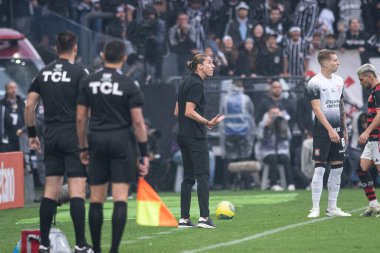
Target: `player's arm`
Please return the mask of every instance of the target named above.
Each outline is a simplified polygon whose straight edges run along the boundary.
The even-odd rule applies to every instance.
[[[178,100],[175,105],[174,112],[174,116],[177,117],[178,117],[178,109],[179,111],[178,106]]]
[[[25,119],[25,122],[27,127],[29,139],[29,148],[39,151],[37,152],[41,152],[41,149],[39,140],[36,133],[35,122],[35,109],[37,104],[40,97],[40,96],[37,92],[33,92],[33,91],[28,93],[26,102],[24,115]]]
[[[89,110],[87,106],[78,104],[77,106],[76,119],[77,137],[78,135],[79,149],[81,162],[86,165],[89,163],[89,158],[88,147],[86,130],[87,128],[87,122]]]
[[[325,128],[328,132],[330,138],[332,142],[339,143],[340,139],[340,137],[338,134],[332,127],[323,113],[321,109],[320,102],[321,104],[320,99],[312,99],[311,102],[312,109],[315,115],[319,121]]]
[[[342,99],[341,97],[339,106],[340,112],[340,117],[342,122],[343,128],[343,134],[345,142],[346,144],[348,141],[348,134],[346,120],[346,115],[345,111],[343,97]]]
[[[369,125],[365,131],[361,134],[359,138],[358,143],[362,145],[366,143],[368,139],[371,132],[375,129],[379,127],[380,127],[380,108],[376,108],[376,115],[372,122]]]
[[[149,157],[148,153],[147,142],[148,140],[146,127],[141,107],[135,107],[130,110],[135,136],[139,146],[140,154],[143,160],[139,165],[139,172],[141,176],[144,176],[148,174],[149,168]]]

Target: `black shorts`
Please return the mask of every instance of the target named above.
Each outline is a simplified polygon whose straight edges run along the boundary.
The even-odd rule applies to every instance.
[[[44,161],[46,169],[46,176],[62,176],[66,173],[67,177],[87,177],[86,167],[82,164],[79,158],[78,147],[79,147],[78,142],[77,136],[76,127],[75,123],[62,123],[60,124],[55,124],[47,125],[44,134]]]
[[[328,137],[314,137],[313,140],[313,160],[322,162],[337,161],[343,161],[345,156],[345,145],[343,137],[341,137],[341,141],[338,143],[331,142],[331,139]]]
[[[90,185],[98,185],[106,183],[110,181],[116,183],[131,183],[136,181],[137,171],[137,160],[136,143],[132,132],[128,129],[118,129],[120,130],[104,131],[93,131],[90,133],[89,142],[90,162],[89,167],[89,181]]]

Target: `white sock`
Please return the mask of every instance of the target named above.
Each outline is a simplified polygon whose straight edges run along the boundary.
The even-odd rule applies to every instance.
[[[371,200],[369,203],[370,208],[371,207],[375,207],[379,206],[379,204],[376,198],[375,200]]]
[[[312,180],[311,186],[312,196],[313,209],[320,209],[319,205],[322,192],[323,188],[323,177],[325,172],[325,168],[323,167],[316,167],[314,170],[314,174]]]
[[[343,167],[339,167],[341,168],[335,168],[330,170],[330,174],[328,180],[328,185],[327,183],[329,193],[328,196],[328,209],[336,209],[337,207],[337,200],[339,193],[341,181],[341,176],[343,169]]]

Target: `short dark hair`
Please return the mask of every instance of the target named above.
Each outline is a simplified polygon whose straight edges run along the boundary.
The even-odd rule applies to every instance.
[[[56,49],[58,54],[64,53],[68,53],[72,52],[72,51],[77,44],[77,37],[73,32],[67,31],[66,32],[62,32],[58,34],[56,42]]]
[[[319,64],[323,64],[321,63],[326,60],[330,60],[331,59],[331,55],[335,55],[336,53],[335,51],[326,49],[323,49],[319,51],[318,56],[318,60]]]
[[[119,40],[113,40],[108,42],[107,42],[104,48],[104,57],[106,62],[113,63],[118,63],[124,60],[126,49],[125,43]]]

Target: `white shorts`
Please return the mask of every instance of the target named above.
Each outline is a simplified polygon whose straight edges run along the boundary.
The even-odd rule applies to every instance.
[[[362,159],[371,160],[373,161],[375,165],[380,165],[380,153],[379,151],[380,147],[380,143],[377,141],[368,141],[366,145],[360,158]]]

